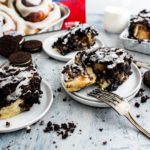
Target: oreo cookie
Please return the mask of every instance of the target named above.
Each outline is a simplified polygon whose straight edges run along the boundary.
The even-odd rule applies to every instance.
[[[32,58],[30,53],[26,52],[24,52],[20,51],[20,52],[13,53],[9,58],[10,63],[17,66],[27,66],[31,64],[32,62]]]
[[[16,40],[13,36],[7,35],[0,38],[0,55],[4,56],[4,57],[8,58],[11,54],[20,50],[20,46],[18,40]]]
[[[150,86],[150,69],[148,72],[147,70],[144,74],[143,80],[144,84],[148,86],[149,88]]]
[[[25,39],[22,35],[18,35],[14,37],[19,43],[21,45],[25,40]]]
[[[38,52],[42,50],[42,42],[37,40],[28,40],[30,41],[25,41],[22,45],[22,49],[23,51],[27,51],[33,53],[34,53]]]

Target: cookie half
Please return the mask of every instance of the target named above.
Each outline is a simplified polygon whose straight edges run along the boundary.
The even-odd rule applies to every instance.
[[[42,50],[42,42],[37,40],[28,40],[30,41],[26,41],[22,44],[22,48],[25,52],[26,51],[33,53],[34,53],[38,52]]]
[[[25,52],[19,51],[21,52],[17,52],[11,55],[9,58],[10,63],[17,66],[29,66],[27,65],[31,64],[32,60],[31,54],[27,52]]]

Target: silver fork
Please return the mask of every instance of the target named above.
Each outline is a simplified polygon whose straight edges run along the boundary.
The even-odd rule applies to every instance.
[[[124,101],[122,97],[121,97],[116,94],[105,91],[103,91],[99,89],[96,89],[87,94],[89,95],[96,98],[101,101],[102,101],[112,107],[118,114],[126,117],[133,125],[147,137],[150,138],[150,133],[147,131],[137,123],[130,113],[130,104],[126,101]]]

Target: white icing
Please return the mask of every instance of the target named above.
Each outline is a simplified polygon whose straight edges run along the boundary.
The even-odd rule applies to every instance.
[[[11,100],[15,100],[21,96],[22,92],[21,86],[22,87],[24,85],[28,85],[28,84],[30,80],[34,75],[36,72],[35,68],[30,70],[25,70],[28,68],[26,67],[15,67],[11,65],[7,67],[9,68],[8,69],[2,68],[0,68],[0,73],[2,73],[6,75],[9,75],[9,76],[4,78],[0,78],[0,88],[1,88],[10,83],[15,83],[20,82],[17,86],[14,92],[7,96],[7,100],[9,101]],[[11,74],[13,74],[18,71],[20,72],[16,75],[11,75],[10,74],[7,70],[11,71]],[[41,77],[37,76],[35,77],[40,78]]]
[[[24,27],[21,20],[19,18],[15,13],[14,11],[7,7],[3,5],[0,5],[0,22],[1,32],[1,36],[5,34],[24,34]]]
[[[31,3],[34,4],[32,3],[36,4],[35,3],[38,5],[34,6],[28,7],[23,4],[21,0],[17,0],[19,1],[16,1],[16,7],[22,16],[25,17],[29,15],[31,13],[35,13],[39,11],[41,11],[45,13],[43,14],[48,14],[49,13],[49,9],[53,7],[52,4],[53,3],[49,0],[43,0],[40,4],[39,6],[38,4],[38,0],[36,3],[36,0],[34,1],[32,0]]]
[[[146,10],[146,13],[140,12],[139,14],[132,17],[131,20],[133,20],[133,22],[142,22],[143,20],[147,20],[149,24],[150,22],[150,10]]]
[[[39,5],[41,2],[41,0],[26,0],[27,2],[32,4],[35,5]],[[22,0],[20,0],[20,1],[21,1]]]
[[[76,31],[80,30],[82,33],[84,30],[84,33],[86,29],[90,27],[91,29],[95,29],[87,24],[82,24],[76,23],[75,26],[71,27],[68,31],[62,34],[61,37],[58,37],[63,39],[65,40],[61,43],[63,44],[67,44],[68,40],[68,39],[70,36],[75,34],[76,32]],[[56,41],[57,43],[57,40]]]
[[[122,63],[126,62],[125,61],[124,58],[130,58],[130,57],[127,52],[123,49],[109,48],[100,48],[95,50],[94,49],[94,54],[91,55],[91,51],[87,52],[86,55],[83,55],[82,60],[84,62],[86,58],[87,60],[87,57],[90,61],[95,62],[101,63],[101,62],[105,63],[103,62],[112,62],[112,64],[108,65],[107,64],[107,68],[114,68],[117,64]],[[116,54],[118,53],[121,52],[121,54],[119,55]]]
[[[42,30],[42,29],[50,27],[53,23],[61,17],[61,12],[59,6],[55,3],[53,3],[53,11],[49,12],[48,16],[42,21],[38,22],[31,22],[27,21],[20,17],[20,19],[21,19],[23,23],[27,28],[28,33],[33,33],[38,32],[35,30],[39,29]],[[8,0],[8,6],[14,10],[15,10],[16,15],[18,15],[19,17],[19,15],[16,10],[13,4],[14,0]]]
[[[78,75],[83,75],[88,76],[85,71],[83,67],[76,64],[70,64],[69,66],[69,70],[66,71],[64,75],[64,81],[67,81],[65,82],[73,80],[74,78],[80,76]],[[71,77],[70,75],[71,73]]]

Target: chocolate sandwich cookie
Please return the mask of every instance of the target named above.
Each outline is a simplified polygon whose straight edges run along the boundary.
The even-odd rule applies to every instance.
[[[32,63],[32,58],[30,53],[26,52],[24,52],[20,51],[20,52],[13,53],[9,58],[10,63],[17,66],[27,66]]]
[[[22,35],[19,35],[15,36],[15,39],[19,42],[20,46],[25,40],[25,39]]]
[[[18,40],[16,40],[13,36],[7,35],[0,38],[0,55],[4,56],[4,57],[8,58],[11,54],[20,50],[20,48]]]
[[[148,86],[149,88],[150,86],[150,69],[148,72],[147,70],[144,74],[143,80],[144,84]]]
[[[24,51],[28,51],[29,52],[34,53],[38,52],[42,50],[42,42],[37,40],[28,40],[30,41],[25,41],[22,46],[22,48]]]

